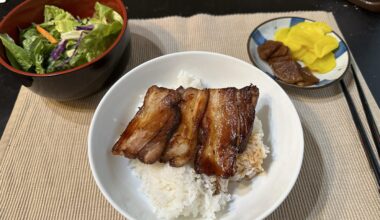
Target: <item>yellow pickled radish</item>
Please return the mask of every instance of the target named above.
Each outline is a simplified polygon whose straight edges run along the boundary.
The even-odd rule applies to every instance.
[[[295,59],[300,60],[301,60],[301,57],[305,55],[304,54],[308,52],[306,48],[305,47],[301,47],[299,50],[292,52],[292,55]]]
[[[332,32],[331,27],[325,23],[321,22],[310,22],[301,22],[296,25],[289,28],[282,28],[278,30],[275,34],[275,40],[282,42],[284,45],[288,46],[290,50],[293,57],[298,60],[302,61],[308,67],[312,70],[317,72],[324,73],[328,72],[335,68],[336,64],[335,58],[332,52],[339,46],[337,40],[333,37],[325,34]]]
[[[328,35],[321,38],[321,39],[314,44],[314,49],[313,51],[318,58],[322,58],[323,57],[330,52],[331,52],[337,48],[338,48],[339,45],[337,40],[333,37]]]
[[[300,50],[302,46],[300,43],[293,39],[288,37],[283,43],[284,43],[284,45],[288,46],[292,54],[293,53],[296,51]]]
[[[322,73],[326,73],[332,70],[336,67],[336,61],[333,53],[331,52],[325,56],[321,58],[316,59],[312,64],[306,65],[313,71],[314,71],[324,74]]]
[[[322,30],[324,31],[322,32],[326,33],[324,34],[332,32],[332,30],[330,26],[323,22],[313,22],[313,24]]]
[[[282,42],[286,39],[289,32],[290,28],[282,28],[278,30],[277,30],[275,34],[275,39],[276,41],[280,41]]]
[[[308,31],[305,29],[297,28],[295,28],[290,30],[288,36],[286,40],[291,39],[296,42],[305,47],[308,48],[312,49],[314,44],[322,37],[323,37],[323,35],[315,31]]]
[[[306,34],[316,35],[321,36],[325,34],[324,30],[319,27],[312,22],[303,22],[298,24],[294,26],[293,25],[293,29],[297,29],[305,31]]]
[[[308,51],[309,52],[307,52],[302,56],[301,56],[300,60],[304,62],[306,64],[304,65],[309,65],[315,62],[317,58],[317,56],[316,56],[312,53]]]
[[[311,43],[308,38],[309,37],[305,34],[304,30],[295,28],[296,29],[292,28],[291,27],[291,31],[290,29],[287,39],[285,40],[285,44],[286,46],[286,42],[293,42],[293,44],[298,44],[299,46],[299,47],[307,45]]]

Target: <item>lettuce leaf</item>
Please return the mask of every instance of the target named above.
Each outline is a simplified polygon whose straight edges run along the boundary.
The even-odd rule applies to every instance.
[[[87,24],[94,26],[94,29],[84,36],[76,54],[70,61],[70,65],[75,66],[88,62],[102,54],[114,41],[121,30],[122,29],[123,21],[122,17],[114,10],[104,5],[97,2],[95,5],[95,12],[93,17],[88,20]]]
[[[74,28],[80,24],[74,17],[74,16],[62,9],[52,5],[46,5],[44,9],[44,25],[50,25],[54,24],[55,28],[58,32],[62,33],[74,30]]]
[[[11,37],[7,34],[0,34],[0,38],[4,46],[8,52],[7,53],[7,54],[11,54],[13,56],[8,56],[9,61],[15,63],[13,62],[18,62],[18,67],[21,67],[22,70],[27,71],[32,67],[33,63],[33,62],[28,52],[23,48],[15,44],[15,43]]]
[[[35,72],[40,74],[46,72],[44,67],[44,63],[45,59],[49,56],[52,50],[54,49],[55,45],[51,44],[48,40],[38,33],[38,32],[35,27],[31,27],[26,29],[22,31],[20,37],[22,46],[29,54],[33,62],[34,70]]]
[[[55,6],[51,5],[46,5],[44,9],[44,22],[47,22],[55,20],[75,20],[75,19],[71,14],[64,10]]]
[[[32,43],[30,47],[30,51],[29,51],[34,63],[35,68],[35,72],[41,74],[46,72],[44,66],[44,61],[46,58],[50,56],[50,54],[54,48],[54,45],[51,44],[44,39],[42,38],[36,38]]]
[[[33,59],[35,68],[35,72],[40,74],[45,73],[45,70],[43,66],[44,58],[45,54],[44,53],[44,49],[45,49],[44,45],[42,41],[38,39],[36,39],[33,43],[31,52],[33,52]]]
[[[58,32],[62,33],[74,30],[77,25],[78,27],[79,23],[80,22],[69,20],[57,20],[59,21],[55,21],[55,28]]]
[[[78,40],[80,36],[83,31],[79,30],[76,30],[67,32],[61,34],[61,40]]]
[[[22,70],[22,68],[18,63],[16,59],[12,54],[13,53],[10,53],[8,49],[5,50],[6,54],[6,55],[11,65],[17,69]]]
[[[96,2],[95,7],[95,13],[92,19],[90,19],[89,23],[96,20],[101,21],[98,23],[102,23],[104,24],[116,22],[122,26],[123,22],[123,19],[120,14],[119,14],[115,11],[109,7],[102,4],[98,2]]]
[[[22,30],[20,34],[20,39],[22,46],[26,51],[30,51],[30,47],[34,40],[35,40],[38,38],[43,38],[33,26],[32,27]]]
[[[51,59],[49,59],[48,65],[46,69],[47,74],[48,73],[60,71],[72,68],[68,63],[65,63],[65,60],[61,59],[55,61]]]

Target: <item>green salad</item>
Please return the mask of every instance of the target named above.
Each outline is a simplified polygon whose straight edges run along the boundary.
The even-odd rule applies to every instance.
[[[95,5],[95,12],[92,17],[83,19],[75,17],[68,12],[55,6],[50,5],[46,5],[44,9],[44,22],[40,24],[34,24],[28,28],[20,30],[20,45],[17,45],[11,37],[7,34],[0,34],[0,38],[6,50],[6,56],[13,67],[25,71],[40,74],[55,72],[72,68],[88,62],[94,59],[100,55],[114,42],[121,30],[123,25],[123,19],[117,12],[110,8],[97,2]]]

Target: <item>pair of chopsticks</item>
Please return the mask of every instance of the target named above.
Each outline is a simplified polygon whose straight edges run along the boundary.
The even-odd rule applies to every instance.
[[[376,157],[376,154],[372,147],[368,137],[358,113],[354,104],[351,96],[349,93],[346,85],[342,79],[340,82],[341,86],[349,107],[352,116],[357,129],[360,135],[360,138],[368,159],[376,179],[378,184],[378,189],[380,193],[380,164]],[[351,68],[354,80],[356,84],[361,102],[366,116],[367,122],[370,128],[373,139],[376,147],[377,153],[380,158],[380,137],[379,132],[372,114],[360,83],[358,79],[357,74],[352,64],[351,63]]]

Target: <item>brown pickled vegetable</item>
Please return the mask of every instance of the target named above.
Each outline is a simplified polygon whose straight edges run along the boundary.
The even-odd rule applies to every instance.
[[[319,79],[315,77],[307,67],[303,67],[293,59],[289,48],[282,43],[277,41],[268,40],[263,44],[258,47],[258,51],[260,58],[266,61],[271,67],[276,77],[278,77],[280,80],[290,84],[296,84],[300,86],[306,86],[315,84],[319,82]]]

